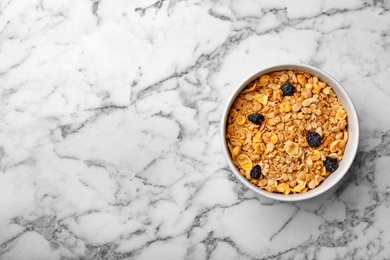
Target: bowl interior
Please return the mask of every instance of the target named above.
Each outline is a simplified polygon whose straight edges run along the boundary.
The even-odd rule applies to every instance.
[[[221,130],[221,136],[223,144],[223,150],[226,158],[231,169],[239,180],[249,188],[259,194],[276,200],[287,201],[297,201],[311,198],[323,193],[332,187],[346,174],[354,159],[358,148],[359,132],[359,127],[357,114],[351,99],[342,86],[332,77],[328,74],[312,66],[300,64],[285,64],[270,67],[259,71],[241,83],[237,89],[231,95],[222,115]],[[269,192],[261,189],[254,185],[252,183],[239,173],[230,156],[226,140],[226,125],[229,111],[234,101],[239,94],[248,84],[262,75],[272,72],[283,70],[296,70],[306,72],[317,77],[328,84],[336,94],[341,104],[346,111],[348,116],[348,132],[349,138],[344,153],[343,158],[339,163],[339,168],[331,174],[318,186],[314,189],[301,194],[291,194],[287,195]]]

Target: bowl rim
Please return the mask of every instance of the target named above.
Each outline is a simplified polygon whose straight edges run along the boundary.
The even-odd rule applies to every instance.
[[[358,149],[359,137],[359,125],[358,116],[352,100],[347,92],[341,84],[334,78],[326,72],[320,69],[310,65],[299,63],[284,63],[265,67],[247,77],[235,88],[228,98],[222,114],[220,130],[223,152],[228,163],[230,169],[240,181],[242,183],[247,187],[256,193],[275,200],[282,201],[300,201],[312,198],[324,193],[336,185],[346,174],[354,161]],[[265,190],[261,189],[253,184],[243,176],[240,173],[234,164],[230,156],[225,136],[228,113],[232,104],[241,91],[251,82],[263,74],[283,70],[295,70],[306,72],[323,80],[332,88],[338,97],[343,96],[343,102],[339,99],[342,104],[344,109],[348,110],[348,131],[349,139],[345,151],[348,149],[350,156],[347,158],[343,158],[343,167],[340,166],[338,170],[331,174],[337,173],[333,176],[333,181],[327,185],[320,186],[322,183],[314,189],[304,193],[298,194],[291,194],[287,195],[276,193],[272,193]],[[329,177],[324,180],[325,182]]]

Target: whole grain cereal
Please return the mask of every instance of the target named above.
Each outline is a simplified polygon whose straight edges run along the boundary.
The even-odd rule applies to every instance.
[[[329,174],[337,169],[338,163],[342,158],[348,138],[347,125],[347,115],[330,86],[316,77],[302,71],[278,71],[263,75],[247,85],[236,98],[229,112],[227,123],[226,139],[230,154],[236,166],[242,175],[255,185],[267,191],[286,194],[295,193],[303,193],[318,186]]]

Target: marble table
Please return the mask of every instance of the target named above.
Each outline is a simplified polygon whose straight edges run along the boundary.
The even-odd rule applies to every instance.
[[[274,259],[390,259],[390,147],[390,35],[390,2],[376,0],[364,1],[274,1],[206,1],[44,0],[1,0],[0,9],[0,259]],[[313,65],[326,71],[342,83],[356,105],[360,120],[361,138],[356,159],[346,176],[338,186],[317,198],[295,203],[283,203],[264,198],[245,188],[232,174],[222,153],[219,132],[221,112],[229,95],[242,79],[268,65],[283,62],[299,62]]]

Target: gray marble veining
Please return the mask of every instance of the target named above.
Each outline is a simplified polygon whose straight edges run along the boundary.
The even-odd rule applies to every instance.
[[[390,110],[390,14],[388,1],[274,1],[199,1],[49,0],[0,0],[0,259],[390,259],[390,253],[390,183],[390,119],[387,115]],[[343,84],[357,107],[361,126],[361,140],[356,160],[346,176],[338,186],[320,197],[299,203],[280,203],[258,196],[240,184],[229,170],[222,154],[219,136],[219,119],[228,96],[242,79],[263,67],[282,62],[300,62],[316,66],[328,72]]]

